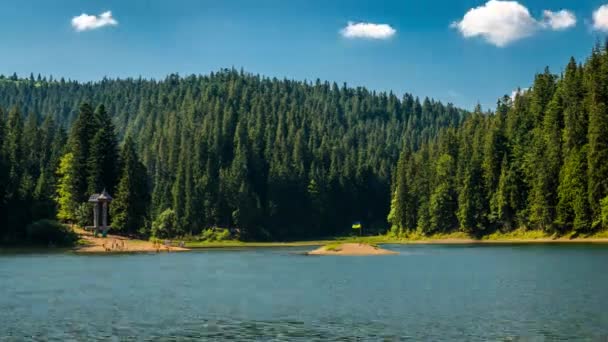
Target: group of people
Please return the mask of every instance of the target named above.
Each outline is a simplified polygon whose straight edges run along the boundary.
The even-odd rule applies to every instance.
[[[164,240],[162,244],[161,243],[161,242],[157,240],[153,242],[153,247],[158,253],[163,248],[167,250],[167,251],[171,251],[171,247],[173,246],[173,241],[171,240]],[[178,244],[178,247],[183,248],[185,247],[185,243],[181,240]]]
[[[114,239],[109,243],[103,243],[102,246],[105,250],[106,252],[113,251],[126,251],[127,249],[127,245],[126,245],[124,240],[118,240]]]

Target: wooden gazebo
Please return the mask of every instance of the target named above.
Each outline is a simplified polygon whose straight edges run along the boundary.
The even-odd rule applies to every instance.
[[[110,228],[108,225],[108,219],[107,221],[109,203],[112,201],[112,198],[105,189],[99,194],[95,194],[91,195],[88,201],[89,202],[94,204],[93,209],[94,219],[92,227],[87,227],[94,231],[95,235],[101,232],[105,236]],[[100,215],[101,217],[101,223],[100,220]]]

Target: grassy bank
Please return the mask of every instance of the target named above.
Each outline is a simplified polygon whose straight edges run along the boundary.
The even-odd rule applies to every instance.
[[[287,247],[310,246],[317,246],[334,242],[337,240],[324,240],[304,241],[282,242],[247,242],[235,240],[228,240],[224,241],[189,241],[185,243],[186,248],[227,248],[250,247]]]
[[[339,237],[332,239],[303,241],[281,242],[246,242],[234,240],[222,241],[194,241],[186,242],[186,248],[227,248],[250,247],[283,247],[316,246],[323,245],[332,246],[344,243],[364,243],[372,245],[385,244],[462,244],[489,243],[566,243],[570,242],[579,243],[608,243],[608,232],[605,231],[591,235],[583,235],[575,237],[571,235],[558,236],[545,233],[541,231],[519,229],[511,232],[505,233],[496,232],[481,238],[474,238],[462,232],[456,232],[448,234],[434,234],[429,236],[416,232],[412,232],[398,236],[384,235],[357,237]]]

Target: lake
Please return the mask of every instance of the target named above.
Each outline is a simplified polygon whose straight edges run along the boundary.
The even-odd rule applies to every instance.
[[[340,340],[427,340],[472,341],[532,339],[541,340],[601,339],[608,337],[608,245],[523,245],[479,246],[445,245],[385,246],[400,251],[400,255],[364,257],[314,257],[297,254],[312,248],[270,248],[199,251],[183,253],[119,255],[75,255],[70,253],[0,254],[0,340],[143,340],[284,340],[317,341]]]

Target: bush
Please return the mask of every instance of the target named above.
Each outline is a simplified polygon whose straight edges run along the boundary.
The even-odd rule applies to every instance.
[[[78,226],[83,228],[91,224],[92,208],[92,206],[87,204],[88,203],[82,203],[76,208],[75,217],[76,223]],[[101,216],[100,219],[100,225],[101,223]]]
[[[211,229],[204,230],[201,235],[199,239],[199,240],[204,241],[212,242],[215,241],[224,241],[229,240],[231,239],[231,235],[229,230],[228,229],[216,228],[209,228]]]
[[[57,221],[46,219],[36,221],[30,224],[26,228],[28,239],[31,243],[38,245],[47,245],[52,244],[58,246],[71,246],[78,240],[78,236],[71,230]]]
[[[163,211],[152,224],[152,228],[151,232],[153,237],[160,238],[169,238],[174,237],[176,233],[177,223],[177,217],[175,211],[168,209]]]
[[[601,200],[601,216],[602,228],[608,228],[608,196]]]

